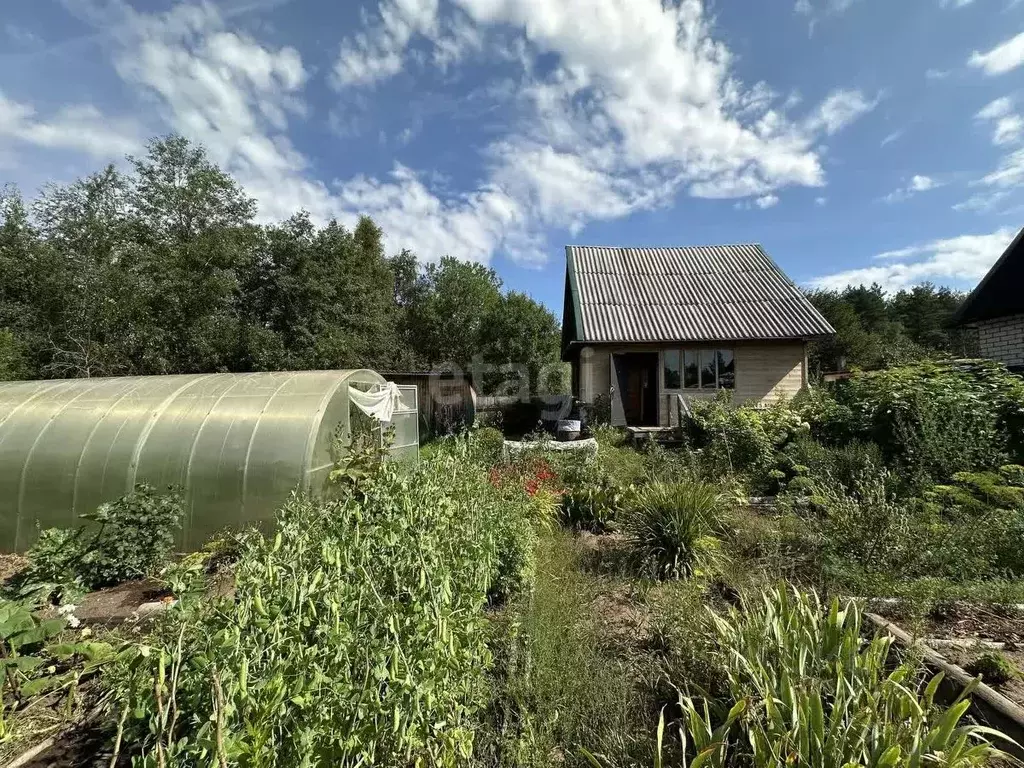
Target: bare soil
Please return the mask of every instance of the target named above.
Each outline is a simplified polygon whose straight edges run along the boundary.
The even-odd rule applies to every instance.
[[[1024,674],[1024,612],[999,606],[955,603],[937,606],[925,617],[911,627],[906,625],[899,615],[899,609],[881,611],[882,615],[895,621],[921,639],[948,639],[979,640],[1005,644],[1004,650],[998,651]],[[968,648],[937,646],[933,648],[952,663],[965,668],[982,655],[990,650],[984,647]],[[1018,678],[999,685],[989,680],[984,681],[1011,700],[1024,705],[1024,679]]]

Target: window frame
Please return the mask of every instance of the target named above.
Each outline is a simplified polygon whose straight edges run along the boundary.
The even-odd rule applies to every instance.
[[[736,356],[734,347],[668,347],[661,350],[661,384],[663,390],[675,392],[716,392],[720,390],[736,390]],[[731,359],[733,383],[731,387],[720,386],[722,374],[719,369],[722,353],[728,353]],[[679,366],[678,371],[679,387],[668,387],[666,374],[668,370],[669,354],[675,355]],[[697,360],[697,385],[693,386],[686,386],[686,360],[688,355]],[[710,356],[713,361],[714,372],[711,386],[704,385],[703,378],[706,356]]]

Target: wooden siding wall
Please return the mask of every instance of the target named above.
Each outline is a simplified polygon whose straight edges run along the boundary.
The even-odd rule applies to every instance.
[[[736,384],[732,399],[738,404],[751,402],[764,404],[796,395],[806,384],[806,369],[805,346],[803,342],[783,342],[779,343],[741,343],[710,345],[684,345],[665,347],[654,345],[627,345],[587,347],[580,351],[579,364],[580,400],[591,403],[597,395],[609,395],[611,380],[611,354],[629,352],[659,352],[659,421],[663,427],[669,425],[670,399],[679,393],[687,400],[715,397],[715,390],[666,390],[664,386],[663,367],[663,350],[676,348],[699,349],[731,348],[735,353]]]

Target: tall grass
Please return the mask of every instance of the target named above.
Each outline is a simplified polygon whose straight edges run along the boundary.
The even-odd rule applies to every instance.
[[[731,695],[727,699],[708,702],[681,695],[683,718],[680,730],[683,746],[695,754],[692,765],[719,766],[741,764],[761,768],[789,765],[819,768],[920,766],[940,765],[952,768],[974,768],[1001,754],[988,740],[1001,737],[996,731],[962,722],[969,705],[970,687],[947,709],[934,702],[942,675],[925,681],[916,665],[906,660],[892,668],[889,636],[863,641],[860,610],[852,603],[843,608],[834,600],[826,610],[815,595],[780,587],[765,593],[759,602],[714,619]]]
[[[536,584],[533,593],[508,609],[502,619],[502,640],[496,653],[494,692],[487,727],[477,742],[474,765],[507,768],[546,768],[552,765],[582,765],[579,749],[583,745],[598,745],[601,751],[627,763],[650,751],[650,734],[657,720],[658,706],[653,702],[650,681],[644,677],[654,673],[650,659],[631,659],[619,649],[609,646],[592,606],[600,591],[611,587],[582,569],[582,553],[573,535],[557,530],[544,534],[539,548]]]
[[[715,485],[692,482],[675,484],[653,483],[636,494],[632,507],[625,517],[624,528],[644,566],[655,576],[661,578],[676,578],[710,573],[722,562],[723,556],[719,540],[714,535],[715,525],[720,516],[721,492]]]

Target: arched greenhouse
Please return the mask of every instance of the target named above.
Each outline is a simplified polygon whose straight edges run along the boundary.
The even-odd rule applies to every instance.
[[[392,454],[415,457],[418,452],[418,419],[415,387],[393,388],[376,372],[364,370],[155,376],[0,383],[0,551],[20,551],[31,545],[40,527],[77,525],[80,514],[121,496],[143,481],[161,490],[172,485],[184,490],[186,504],[181,545],[194,549],[218,529],[268,519],[294,488],[315,493],[322,489],[332,464],[332,445],[346,446],[368,400],[390,391],[394,399],[387,411],[395,430]]]

